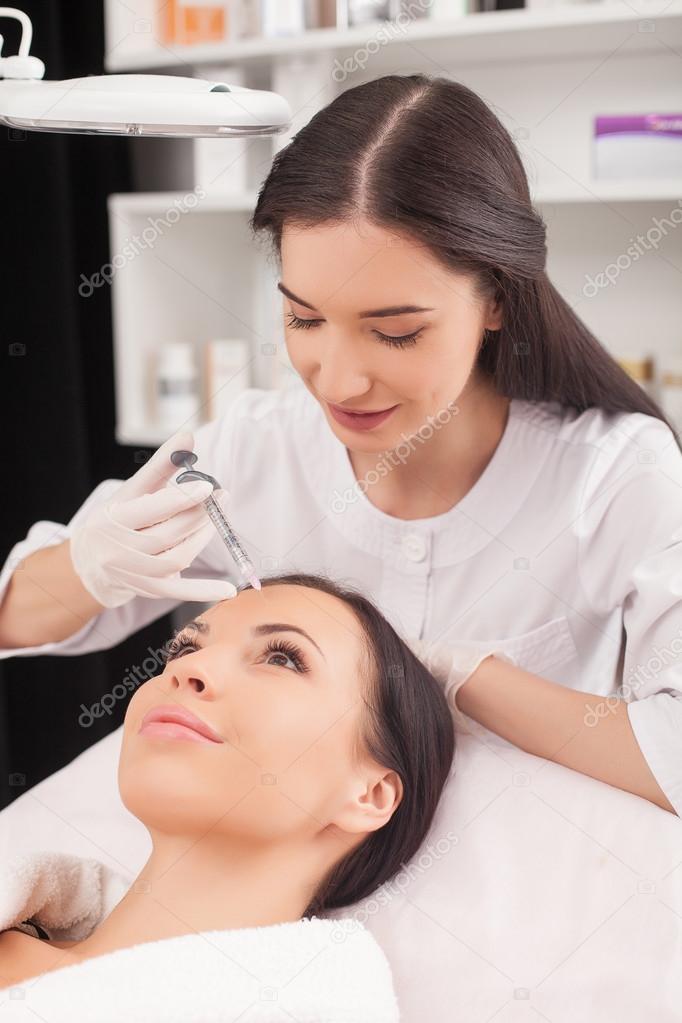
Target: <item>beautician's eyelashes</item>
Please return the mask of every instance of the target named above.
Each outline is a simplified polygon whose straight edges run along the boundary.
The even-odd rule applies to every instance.
[[[283,657],[291,662],[294,670],[302,674],[311,670],[300,648],[292,642],[282,639],[272,639],[266,645],[264,652],[267,660],[272,655]],[[171,639],[166,648],[165,664],[189,652],[197,652],[200,648],[185,635],[179,633]],[[286,663],[279,666],[289,667]]]
[[[404,348],[415,344],[421,335],[422,331],[421,329],[410,334],[401,336],[391,336],[375,330],[374,333],[377,339],[390,346]],[[289,325],[294,328],[299,329],[309,329],[324,321],[318,319],[304,319],[297,317],[292,311],[289,315]]]
[[[290,319],[290,326],[302,329],[308,329],[318,324],[323,321],[316,319],[303,319],[298,317],[292,312],[288,314]]]

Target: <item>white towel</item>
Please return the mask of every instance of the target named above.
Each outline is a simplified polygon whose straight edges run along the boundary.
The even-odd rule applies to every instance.
[[[80,941],[87,937],[123,896],[133,882],[95,859],[54,852],[38,852],[15,856],[0,866],[0,931],[30,919],[34,920],[46,930],[51,940],[61,941],[66,940]]]
[[[388,961],[371,933],[351,917],[335,919],[310,918],[294,922],[232,930],[212,930],[134,946],[39,975],[0,991],[0,1019],[9,1023],[84,1023],[93,1019],[101,1023],[235,1023],[399,1023],[399,1012]],[[31,918],[57,940],[82,940],[120,899],[130,883],[99,862],[56,852],[17,856],[0,868],[0,930]]]

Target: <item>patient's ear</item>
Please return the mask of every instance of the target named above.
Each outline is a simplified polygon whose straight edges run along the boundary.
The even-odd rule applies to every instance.
[[[401,779],[395,771],[375,766],[370,768],[350,786],[346,802],[335,815],[334,822],[339,829],[348,833],[363,833],[377,830],[387,823],[397,808],[403,796],[403,787]]]

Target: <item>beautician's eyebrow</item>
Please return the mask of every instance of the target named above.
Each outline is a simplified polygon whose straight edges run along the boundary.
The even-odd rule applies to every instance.
[[[292,624],[284,623],[263,623],[263,624],[253,627],[251,631],[253,636],[263,636],[286,631],[298,633],[308,639],[311,644],[316,648],[325,661],[326,659],[325,655],[318,645],[305,630]],[[195,629],[202,634],[207,634],[211,631],[208,622],[196,619],[189,621],[186,625],[182,627],[178,634]]]
[[[403,306],[386,307],[382,309],[378,309],[370,310],[359,313],[360,318],[386,317],[400,315],[408,313],[424,312],[433,311],[433,307],[421,307],[414,305],[401,305]],[[301,305],[315,312],[315,307],[299,298],[285,286],[282,282],[278,282],[277,287],[280,291],[292,300]]]

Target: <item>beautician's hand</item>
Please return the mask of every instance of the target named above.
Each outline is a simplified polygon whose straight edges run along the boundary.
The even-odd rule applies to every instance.
[[[418,639],[407,639],[408,645],[434,676],[443,685],[446,699],[453,713],[453,717],[458,724],[463,725],[462,713],[457,706],[456,695],[461,686],[467,681],[486,657],[493,655],[512,664],[517,663],[511,655],[496,649],[494,644],[490,645],[469,642],[447,643],[434,643]]]
[[[217,533],[202,503],[213,491],[210,482],[198,480],[177,484],[173,478],[180,470],[170,462],[170,454],[177,449],[193,450],[194,438],[190,432],[184,431],[168,439],[141,468],[118,489],[105,504],[95,507],[82,523],[75,527],[70,538],[71,559],[76,572],[86,588],[103,606],[111,608],[123,605],[137,596],[212,603],[235,596],[236,587],[226,579],[182,579],[179,572],[188,566]],[[220,490],[213,494],[223,504],[227,492]]]

